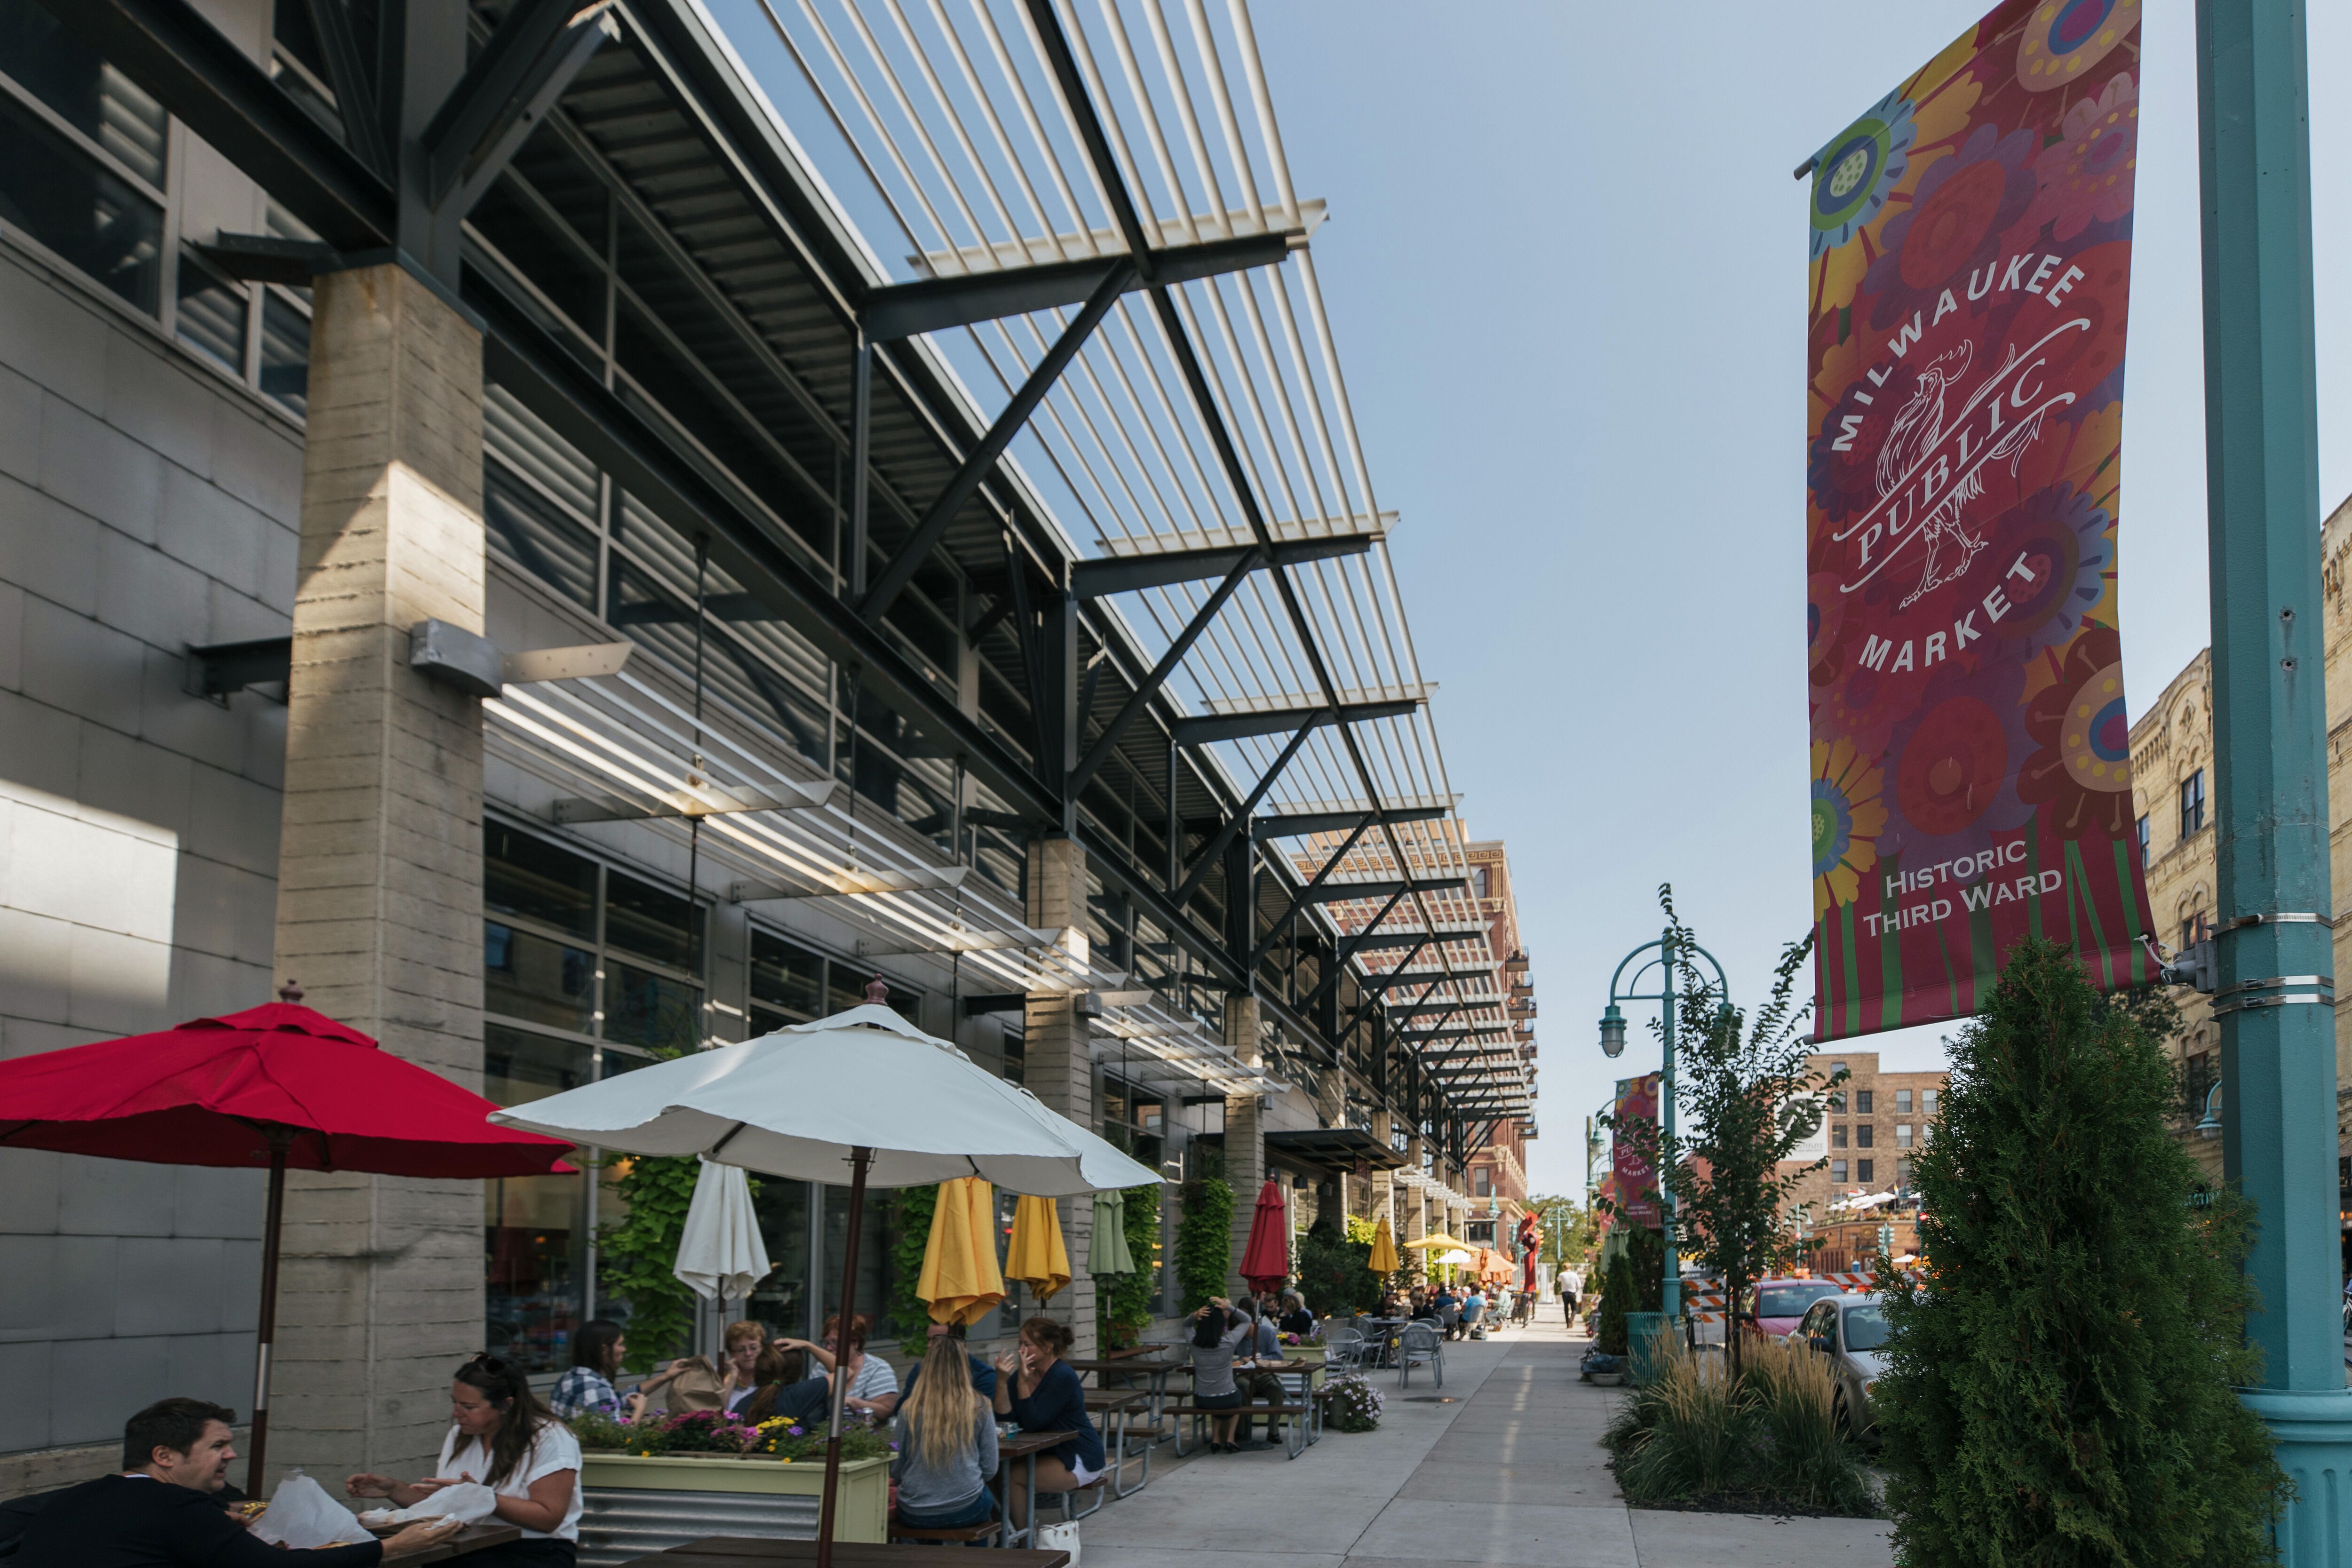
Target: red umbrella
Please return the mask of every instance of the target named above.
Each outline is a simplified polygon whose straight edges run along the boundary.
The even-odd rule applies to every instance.
[[[426,1177],[501,1177],[567,1173],[560,1158],[570,1143],[489,1123],[496,1104],[378,1047],[376,1040],[291,1001],[300,991],[289,985],[283,1001],[149,1034],[0,1061],[0,1145],[166,1163],[269,1169],[248,1489],[260,1483],[266,1443],[268,1369],[273,1340],[285,1173],[288,1168]]]
[[[1277,1289],[1289,1276],[1288,1256],[1282,1199],[1278,1182],[1269,1178],[1262,1187],[1255,1203],[1250,1232],[1239,1272],[1255,1291],[1266,1292]]]

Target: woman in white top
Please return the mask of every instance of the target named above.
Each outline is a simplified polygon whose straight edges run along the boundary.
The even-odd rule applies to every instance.
[[[452,1428],[443,1443],[435,1477],[405,1485],[388,1476],[368,1473],[350,1476],[346,1490],[355,1498],[385,1498],[396,1508],[411,1508],[443,1488],[468,1481],[487,1486],[496,1496],[495,1518],[520,1528],[522,1539],[470,1555],[467,1568],[572,1568],[583,1504],[578,1482],[583,1459],[577,1438],[536,1399],[520,1369],[485,1353],[459,1367],[452,1385]]]

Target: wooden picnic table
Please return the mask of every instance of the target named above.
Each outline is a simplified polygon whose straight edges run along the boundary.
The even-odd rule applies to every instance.
[[[1159,1434],[1167,1396],[1167,1379],[1175,1371],[1190,1368],[1190,1360],[1129,1358],[1065,1359],[1065,1363],[1082,1375],[1094,1374],[1098,1388],[1108,1388],[1110,1377],[1129,1378],[1140,1374],[1148,1379],[1156,1443],[1173,1436]]]
[[[454,1538],[416,1550],[385,1554],[383,1562],[406,1565],[433,1563],[464,1556],[520,1540],[522,1536],[520,1527],[502,1522],[469,1524],[462,1528]]]
[[[1111,1350],[1107,1352],[1108,1358],[1114,1360],[1145,1355],[1150,1352],[1171,1348],[1168,1342],[1143,1342],[1133,1346]]]
[[[1067,1431],[1040,1432],[1024,1431],[1009,1436],[1000,1436],[998,1443],[999,1460],[998,1485],[999,1513],[1003,1524],[1003,1544],[1007,1548],[1033,1540],[1036,1521],[1035,1458],[1069,1441],[1076,1435]],[[1026,1461],[1025,1526],[1014,1528],[1009,1503],[1013,1467],[1015,1460]],[[963,1550],[960,1546],[946,1550]]]
[[[814,1563],[816,1544],[813,1540],[729,1537],[710,1537],[632,1561],[623,1568],[765,1568],[769,1564]],[[971,1563],[962,1546],[909,1542],[885,1543],[835,1542],[833,1560],[839,1568],[955,1568]],[[980,1560],[996,1568],[1066,1568],[1071,1559],[1066,1552],[1014,1549]]]
[[[1148,1485],[1151,1448],[1156,1445],[1160,1422],[1157,1399],[1144,1389],[1125,1388],[1084,1390],[1085,1407],[1091,1415],[1118,1415],[1116,1447],[1109,1455],[1106,1476],[1112,1499],[1122,1500]],[[1147,1413],[1134,1409],[1139,1402],[1153,1399],[1151,1416],[1154,1438],[1143,1444],[1141,1451],[1141,1474],[1134,1486],[1124,1485],[1123,1475],[1128,1458],[1126,1445],[1131,1416]]]

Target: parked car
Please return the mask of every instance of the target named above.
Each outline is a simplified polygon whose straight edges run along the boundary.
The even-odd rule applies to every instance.
[[[1843,1293],[1843,1287],[1832,1281],[1794,1278],[1780,1278],[1761,1280],[1756,1285],[1752,1312],[1756,1331],[1776,1338],[1784,1338],[1794,1331],[1806,1310],[1817,1300]]]
[[[1828,1357],[1836,1391],[1834,1400],[1840,1424],[1860,1436],[1874,1432],[1875,1422],[1871,1402],[1876,1381],[1885,1369],[1885,1351],[1890,1333],[1879,1293],[1841,1293],[1811,1303],[1790,1337]]]

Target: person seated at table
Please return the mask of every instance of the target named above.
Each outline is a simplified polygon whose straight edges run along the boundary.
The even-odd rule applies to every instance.
[[[1377,1309],[1377,1315],[1385,1319],[1394,1319],[1402,1316],[1402,1302],[1394,1289],[1383,1289]]]
[[[442,1489],[470,1480],[495,1493],[494,1519],[520,1528],[521,1539],[469,1555],[467,1568],[569,1568],[574,1563],[583,1499],[579,1483],[583,1452],[573,1434],[539,1402],[520,1367],[484,1353],[457,1368],[451,1385],[452,1422],[432,1477],[407,1484],[378,1472],[352,1474],[345,1489],[353,1498],[387,1500],[394,1508],[411,1508]]]
[[[1276,1326],[1272,1318],[1260,1315],[1256,1300],[1246,1296],[1235,1301],[1234,1310],[1250,1321],[1251,1328],[1244,1342],[1244,1354],[1261,1363],[1260,1368],[1236,1373],[1236,1385],[1251,1403],[1261,1398],[1278,1405],[1285,1401],[1287,1392],[1280,1376],[1262,1364],[1284,1359]],[[1256,1416],[1245,1412],[1238,1420],[1237,1446],[1253,1442]],[[1268,1414],[1266,1443],[1273,1446],[1281,1443],[1278,1417]]]
[[[1460,1338],[1460,1299],[1450,1285],[1442,1282],[1430,1305],[1447,1340]]]
[[[755,1426],[776,1416],[804,1426],[821,1426],[828,1418],[831,1380],[826,1373],[813,1369],[803,1351],[784,1348],[780,1340],[765,1348],[754,1364],[752,1390],[735,1413],[740,1419]]]
[[[727,1325],[723,1337],[725,1355],[719,1391],[722,1409],[731,1412],[739,1411],[763,1384],[757,1375],[758,1362],[770,1344],[766,1326],[755,1321],[740,1321]]]
[[[1461,1329],[1465,1336],[1480,1323],[1485,1312],[1486,1301],[1482,1287],[1474,1282],[1462,1304]]]
[[[624,1331],[619,1323],[602,1319],[586,1321],[574,1333],[572,1340],[572,1365],[559,1378],[549,1397],[550,1413],[566,1422],[591,1413],[636,1419],[643,1415],[647,1397],[640,1390],[620,1394],[612,1380],[619,1375],[627,1347]]]
[[[1251,1331],[1249,1321],[1238,1313],[1225,1298],[1213,1298],[1196,1313],[1190,1343],[1192,1370],[1192,1405],[1207,1410],[1238,1410],[1247,1400],[1236,1381],[1234,1363],[1238,1349]],[[1238,1452],[1234,1437],[1237,1416],[1211,1416],[1211,1452]]]
[[[965,1348],[968,1373],[973,1388],[983,1399],[992,1403],[998,1379],[994,1367],[984,1358],[970,1352],[963,1326],[932,1322],[927,1329],[926,1357],[908,1371],[899,1392],[899,1404],[901,1408],[911,1396],[925,1366],[929,1364],[930,1352],[942,1338],[952,1337]]]
[[[1424,1286],[1415,1285],[1408,1291],[1407,1316],[1415,1319],[1424,1316],[1429,1310],[1429,1292]]]
[[[247,1534],[247,1521],[226,1511],[221,1501],[229,1465],[237,1458],[233,1447],[234,1410],[206,1402],[177,1397],[163,1400],[133,1415],[125,1425],[121,1471],[47,1495],[18,1540],[16,1561],[23,1568],[154,1568],[180,1564],[210,1568],[286,1568],[290,1560],[283,1550]],[[305,1568],[370,1568],[389,1552],[415,1551],[446,1533],[418,1523],[381,1542],[373,1540],[302,1552]]]
[[[943,1527],[980,1525],[994,1518],[994,1501],[990,1489],[999,1464],[998,1436],[992,1398],[983,1397],[972,1384],[961,1340],[946,1333],[930,1337],[924,1361],[914,1372],[931,1371],[928,1380],[911,1374],[897,1405],[890,1478],[898,1483],[897,1515],[904,1525]]]
[[[1050,1318],[1036,1315],[1023,1322],[1016,1348],[994,1358],[998,1378],[992,1403],[995,1413],[1017,1422],[1025,1432],[1070,1432],[1069,1439],[1034,1460],[1034,1489],[1039,1492],[1067,1492],[1094,1483],[1104,1473],[1105,1453],[1100,1436],[1086,1409],[1084,1390],[1078,1373],[1061,1360],[1075,1339],[1072,1329]],[[1008,1489],[1014,1529],[1027,1527],[1025,1489]]]
[[[1305,1305],[1300,1295],[1295,1291],[1285,1291],[1281,1297],[1282,1311],[1276,1325],[1281,1332],[1304,1337],[1316,1332],[1316,1320]]]
[[[845,1407],[873,1419],[887,1419],[893,1414],[900,1394],[895,1372],[882,1357],[868,1355],[865,1350],[871,1324],[863,1314],[851,1315],[845,1341],[841,1317],[837,1312],[825,1318],[823,1344],[790,1338],[778,1338],[777,1346],[803,1351],[828,1373],[835,1372],[837,1355],[846,1358],[847,1390]]]

